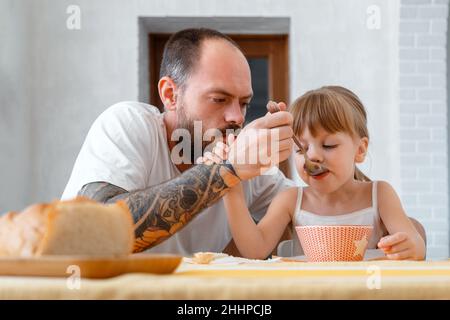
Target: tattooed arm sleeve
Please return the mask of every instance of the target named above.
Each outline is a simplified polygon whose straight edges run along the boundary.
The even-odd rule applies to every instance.
[[[129,192],[117,186],[104,182],[93,182],[85,185],[77,194],[105,203],[112,203],[118,200],[124,200],[132,213],[135,225],[135,237],[134,252],[140,252],[161,243],[183,227],[205,208],[213,204],[222,197],[226,190],[239,182],[239,178],[224,164],[205,165],[205,164],[195,166],[178,177],[158,185],[144,189]]]

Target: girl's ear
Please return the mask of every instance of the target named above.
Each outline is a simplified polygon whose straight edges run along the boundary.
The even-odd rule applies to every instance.
[[[365,157],[367,153],[368,146],[368,142],[369,142],[367,137],[364,137],[359,140],[359,145],[357,151],[355,155],[355,162],[358,163],[362,163],[365,159]]]

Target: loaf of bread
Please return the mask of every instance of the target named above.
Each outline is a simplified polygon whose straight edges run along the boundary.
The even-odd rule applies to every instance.
[[[83,197],[77,197],[76,199],[65,201],[58,201],[48,204],[39,204],[33,205],[20,212],[10,212],[0,217],[0,256],[25,257],[48,255],[80,255],[97,256],[128,255],[133,251],[134,231],[132,216],[125,202],[120,201],[114,204],[105,205]]]

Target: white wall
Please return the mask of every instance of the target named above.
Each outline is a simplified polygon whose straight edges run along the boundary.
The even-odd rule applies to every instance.
[[[448,10],[448,0],[402,0],[400,12],[400,53],[400,148],[403,167],[402,172],[402,199],[408,213],[417,218],[423,223],[427,231],[428,239],[428,254],[434,258],[448,257],[449,241],[448,234],[449,230],[448,195],[447,101],[446,64],[447,54],[446,49]]]
[[[28,184],[32,181],[32,161],[30,161],[31,154],[32,138],[30,128],[31,124],[30,117],[31,101],[29,71],[31,65],[27,53],[30,48],[27,38],[19,36],[29,34],[29,25],[27,19],[27,9],[25,3],[10,0],[6,1],[1,0],[0,5],[0,212],[4,211],[9,208],[20,208],[30,201],[31,189]]]
[[[362,168],[373,179],[389,180],[400,191],[399,163],[397,126],[398,120],[397,89],[397,69],[398,1],[312,1],[307,4],[299,6],[293,16],[291,34],[291,96],[296,97],[308,90],[328,84],[338,84],[348,87],[359,96],[367,109],[371,139],[368,158]],[[367,8],[375,4],[380,8],[381,18],[380,29],[369,29],[366,24],[368,19]]]
[[[0,156],[0,211],[19,209],[32,202],[49,200],[59,197],[69,176],[73,163],[89,127],[98,114],[110,105],[121,100],[145,100],[148,95],[139,85],[146,81],[147,67],[141,58],[146,56],[146,48],[139,44],[146,43],[145,31],[162,31],[139,23],[139,17],[155,18],[222,17],[225,24],[218,24],[217,28],[227,31],[256,31],[265,26],[264,22],[246,24],[244,30],[241,24],[236,23],[236,18],[251,17],[257,19],[274,17],[288,20],[290,39],[290,91],[292,99],[310,89],[329,84],[339,84],[349,87],[359,95],[367,107],[371,134],[370,158],[364,169],[372,178],[389,180],[401,193],[399,144],[398,71],[398,44],[399,0],[366,0],[210,1],[102,0],[22,1],[0,0],[0,23],[8,25],[0,31],[9,45],[1,48],[2,67],[7,64],[10,90],[0,86],[2,113],[10,114],[8,121],[1,123],[0,150],[8,149],[12,159],[2,152]],[[67,30],[66,25],[66,7],[75,3],[81,7],[81,30]],[[367,7],[377,5],[381,11],[381,29],[367,29]],[[180,27],[199,22],[180,18]],[[16,133],[13,138],[3,137],[4,131]],[[21,60],[25,62],[23,73],[18,72]],[[29,85],[26,89],[21,85],[28,81]],[[235,23],[226,23],[227,18]],[[174,27],[171,23],[164,28]],[[5,129],[7,124],[13,129]]]

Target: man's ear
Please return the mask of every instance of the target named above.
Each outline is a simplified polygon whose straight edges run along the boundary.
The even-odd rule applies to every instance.
[[[159,80],[158,85],[158,90],[160,98],[164,105],[166,109],[167,110],[172,111],[176,109],[176,97],[177,87],[175,83],[170,77],[166,76],[164,76]]]
[[[364,138],[359,139],[359,144],[355,157],[355,162],[358,163],[362,163],[365,159],[366,153],[367,155],[368,143],[369,141],[367,137],[362,137]]]

